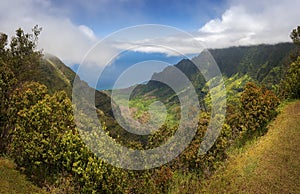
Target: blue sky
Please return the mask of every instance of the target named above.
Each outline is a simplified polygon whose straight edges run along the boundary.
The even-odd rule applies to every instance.
[[[80,1],[76,0],[72,3],[69,1],[54,0],[53,5],[69,10],[66,14],[77,24],[84,24],[93,27],[93,29],[97,35],[103,36],[116,30],[130,26],[148,23],[169,25],[190,31],[197,30],[198,27],[204,24],[211,19],[220,16],[226,7],[226,1],[218,0],[206,0],[202,1],[196,0],[188,0],[184,1],[178,0],[138,0],[104,1],[103,0],[97,1]]]
[[[170,26],[186,32],[192,35],[194,40],[200,41],[205,48],[222,48],[232,46],[266,43],[270,44],[290,41],[289,34],[299,23],[300,14],[299,10],[300,0],[270,0],[266,1],[258,0],[247,1],[241,0],[119,0],[2,0],[0,4],[0,31],[12,35],[18,27],[22,27],[25,31],[30,32],[31,28],[37,24],[43,28],[39,41],[39,48],[58,57],[70,67],[80,64],[86,70],[79,75],[89,83],[98,77],[95,72],[99,73],[106,69],[107,77],[114,77],[121,69],[125,69],[130,66],[133,58],[148,55],[145,59],[162,60],[172,64],[180,59],[180,55],[158,47],[140,46],[144,44],[162,44],[176,50],[180,50],[182,55],[192,55],[199,54],[199,50],[191,45],[188,37],[170,33],[168,37],[156,37],[149,33],[145,35],[140,30],[140,34],[136,34],[132,31],[126,40],[111,41],[108,49],[92,55],[87,54],[97,43],[118,30],[132,26],[146,24],[160,24]],[[120,50],[128,50],[131,55],[124,55],[122,59],[117,57],[109,63],[112,67],[108,67],[106,62]],[[152,32],[157,35],[161,31],[157,29]]]

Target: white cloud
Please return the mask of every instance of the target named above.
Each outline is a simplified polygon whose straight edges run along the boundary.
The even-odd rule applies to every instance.
[[[20,27],[26,32],[31,32],[32,27],[37,24],[43,28],[39,38],[39,48],[44,50],[46,52],[53,54],[57,56],[70,65],[75,63],[80,64],[86,54],[98,40],[98,39],[91,28],[85,25],[76,25],[64,14],[68,11],[58,8],[51,4],[51,1],[45,0],[10,0],[1,2],[0,11],[0,31],[1,31],[10,35],[14,35],[15,30]],[[109,55],[114,54],[114,51],[109,49],[98,55],[89,55],[89,59],[85,59],[87,63],[102,66],[101,61],[102,61],[105,54]]]
[[[258,22],[257,21],[257,16],[250,16],[242,5],[237,7],[231,7],[230,9],[226,10],[224,14],[223,13],[221,21],[219,18],[210,21],[203,26],[200,30],[201,32],[208,33],[212,33],[217,34],[215,33],[234,32],[257,32],[261,31],[263,26]]]
[[[290,41],[289,34],[293,28],[300,24],[299,23],[300,13],[298,9],[300,6],[300,1],[294,0],[286,0],[288,1],[273,0],[266,1],[256,0],[250,1],[235,0],[231,1],[231,5],[223,14],[221,18],[216,18],[210,21],[200,28],[197,37],[199,40],[203,41],[210,47],[224,47],[236,45],[246,45],[264,43],[274,43]]]
[[[92,40],[97,40],[97,38],[94,33],[92,29],[91,29],[87,26],[83,25],[79,25],[81,26],[78,26],[79,30],[80,30],[87,36]]]
[[[201,45],[192,37],[184,33],[180,35],[174,36],[151,39],[144,39],[137,41],[119,42],[115,42],[114,41],[113,46],[121,50],[130,50],[139,52],[152,53],[156,52],[159,53],[164,53],[168,56],[178,56],[188,54],[196,53],[200,53],[203,49],[204,47]]]

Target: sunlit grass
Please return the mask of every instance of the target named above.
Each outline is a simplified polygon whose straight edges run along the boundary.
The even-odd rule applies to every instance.
[[[30,181],[26,180],[26,177],[16,170],[15,169],[15,164],[10,160],[4,158],[0,158],[0,193],[3,194],[23,194],[42,193],[46,193],[46,192],[32,184]]]
[[[264,136],[250,143],[242,150],[232,150],[231,155],[223,168],[218,170],[212,178],[206,181],[202,190],[203,192],[212,193],[235,193],[239,192],[254,193],[300,193],[300,138],[300,101],[291,103],[285,107],[275,121],[270,124],[268,133]]]

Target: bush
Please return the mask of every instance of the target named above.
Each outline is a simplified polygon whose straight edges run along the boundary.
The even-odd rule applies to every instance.
[[[241,105],[241,111],[239,116],[240,126],[243,133],[249,134],[253,134],[255,132],[259,132],[257,133],[262,134],[265,132],[266,126],[270,120],[274,118],[277,114],[276,108],[277,108],[279,104],[279,100],[273,92],[263,87],[258,87],[255,83],[250,82],[245,86],[245,90],[242,93],[240,101]]]
[[[17,165],[23,169],[25,173],[38,183],[42,180],[55,178],[61,169],[60,156],[60,152],[59,154],[62,139],[65,132],[69,130],[74,130],[71,101],[66,96],[65,92],[59,92],[52,96],[47,95],[42,99],[37,101],[37,103],[29,107],[24,106],[17,114],[16,122],[12,141],[10,148],[10,152]],[[26,87],[23,94],[29,93],[30,88]],[[32,98],[27,102],[33,103]],[[40,96],[37,93],[34,97]],[[44,88],[41,85],[40,88]]]

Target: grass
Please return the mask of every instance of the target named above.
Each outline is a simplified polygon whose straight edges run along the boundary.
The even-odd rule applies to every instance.
[[[30,181],[26,180],[26,179],[25,175],[23,175],[18,171],[15,168],[15,164],[10,160],[4,158],[0,158],[0,193],[3,194],[24,194],[43,193],[47,193],[30,182]]]
[[[294,193],[300,193],[300,110],[300,101],[287,104],[283,109],[280,115],[269,126],[268,133],[264,136],[255,141],[251,142],[241,151],[236,150],[231,152],[230,156],[224,167],[220,169],[208,180],[203,183],[202,192],[209,193]]]
[[[205,180],[195,175],[187,174],[188,175],[178,174],[175,176],[169,193],[300,193],[300,101],[284,103],[286,104],[280,107],[281,112],[274,121],[269,124],[267,134],[261,137],[248,141],[241,147],[236,146],[229,150],[229,157],[222,167],[217,170],[209,179]]]
[[[129,101],[129,106],[133,114],[131,115],[134,119],[138,120],[142,123],[146,123],[150,120],[155,121],[165,121],[164,123],[170,128],[176,127],[179,123],[178,119],[179,120],[180,116],[178,116],[180,108],[178,105],[168,105],[164,104],[166,109],[162,108],[162,106],[154,106],[150,107],[159,99],[153,98],[149,98],[138,97],[134,98]],[[152,108],[154,114],[150,115],[149,108]],[[159,122],[157,123],[161,123],[163,122]],[[152,116],[153,118],[150,117]]]

